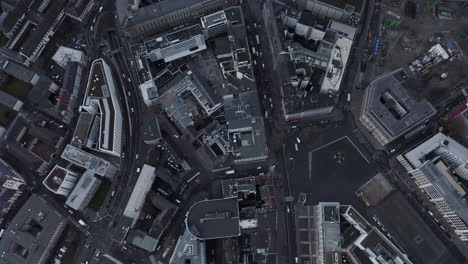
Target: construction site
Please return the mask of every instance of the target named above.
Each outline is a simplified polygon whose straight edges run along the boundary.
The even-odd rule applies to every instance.
[[[418,0],[389,0],[376,3],[375,7],[377,16],[373,18],[373,26],[368,35],[368,46],[369,62],[366,71],[372,77],[402,67],[408,75],[408,86],[413,95],[420,98],[427,98],[431,103],[436,104],[466,82],[467,64],[466,55],[468,50],[468,1]]]

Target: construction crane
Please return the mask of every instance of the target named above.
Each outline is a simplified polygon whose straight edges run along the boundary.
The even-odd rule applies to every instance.
[[[463,106],[459,109],[447,117],[448,121],[449,120],[458,116],[461,114],[465,113],[468,109],[468,95],[465,88],[462,90],[465,100],[465,105]]]
[[[441,1],[442,0],[435,0],[435,1],[426,5],[426,10],[431,10],[438,5]]]
[[[464,40],[468,41],[468,30],[465,30],[462,34],[461,36]]]
[[[462,14],[465,7],[468,6],[468,1],[466,1],[462,3],[460,7],[457,11],[456,13],[459,18]]]
[[[390,21],[387,25],[387,28],[392,29],[396,28],[401,24],[401,20],[395,20],[391,22]]]

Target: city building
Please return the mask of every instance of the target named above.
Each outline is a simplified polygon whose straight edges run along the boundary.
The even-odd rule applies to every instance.
[[[90,147],[98,151],[120,157],[122,145],[122,129],[123,125],[121,109],[119,97],[117,92],[117,88],[109,65],[102,59],[98,59],[92,62],[90,73],[88,78],[86,94],[81,109],[88,113],[95,115],[98,121],[91,124],[94,126],[91,130],[99,130],[99,133],[90,133],[90,136],[87,141],[91,142]]]
[[[193,0],[189,2],[185,0],[173,0],[153,1],[149,4],[145,5],[139,1],[133,1],[130,5],[128,0],[119,0],[116,3],[118,17],[122,24],[123,30],[126,36],[132,39],[139,38],[143,38],[148,36],[186,23],[201,17],[207,14],[212,13],[222,8],[224,1],[220,0]]]
[[[157,246],[158,240],[150,236],[139,230],[130,230],[126,238],[126,241],[131,244],[137,247],[145,250],[149,252],[154,252]]]
[[[391,263],[412,264],[408,257],[376,227],[373,226],[351,206],[345,205],[335,202],[322,202],[315,206],[295,206],[296,233],[298,256],[299,263],[334,264],[343,263],[343,257],[345,257],[352,263]]]
[[[188,68],[185,72],[180,69],[172,75],[172,79],[159,89],[158,92],[159,96],[157,101],[161,106],[168,117],[181,129],[185,129],[194,124],[194,119],[200,112],[207,116],[210,116],[223,106],[222,105],[218,98],[214,97],[209,90],[210,88],[207,83],[189,69]],[[168,74],[168,71],[163,73],[164,74]]]
[[[409,200],[405,193],[398,190],[396,186],[389,180],[397,175],[385,174],[379,173],[368,181],[356,191],[359,197],[372,212],[372,222],[379,227],[382,232],[411,258],[415,263],[434,264],[446,263],[447,264],[456,263],[461,264],[465,262],[466,258],[460,253],[454,250],[454,244],[448,244],[445,239],[439,235],[438,228],[430,218],[430,214],[422,210],[421,206],[417,207]],[[456,247],[462,250],[466,249],[464,243],[455,243]],[[440,226],[442,221],[437,220]],[[460,241],[455,238],[454,241]],[[360,249],[356,248],[358,253]]]
[[[319,17],[308,11],[300,11],[289,9],[282,14],[282,21],[285,26],[294,31],[293,35],[299,36],[304,39],[286,40],[287,54],[292,62],[288,64],[290,77],[290,81],[285,83],[282,87],[282,102],[286,120],[319,115],[331,113],[337,103],[337,99],[343,80],[356,31],[356,28],[328,18]]]
[[[436,109],[425,99],[418,100],[409,93],[406,82],[407,76],[401,68],[394,71],[380,76],[371,82],[365,92],[359,120],[363,124],[382,146],[402,136],[411,131],[413,133],[418,126],[436,114]]]
[[[462,241],[468,241],[468,212],[465,199],[467,193],[465,188],[459,184],[458,177],[464,180],[468,180],[468,149],[453,139],[441,133],[440,132],[406,153],[397,157],[397,159],[403,166],[419,188],[426,194],[428,198],[435,206],[441,214],[453,228],[455,233],[459,236]]]
[[[144,124],[143,125],[143,141],[147,144],[157,144],[162,138],[162,136],[158,119],[154,114],[155,113],[153,113],[147,112],[143,113],[143,120],[145,120]]]
[[[68,169],[66,169],[56,164],[55,166],[43,181],[43,184],[47,189],[56,194],[65,196],[67,197],[73,189],[80,175],[77,173]]]
[[[19,206],[23,204],[24,200],[25,192],[21,190],[16,190],[15,188],[5,187],[0,188],[0,204],[1,208],[0,213],[0,225],[3,229],[8,224],[16,213]],[[10,180],[8,180],[3,184],[5,185]]]
[[[128,218],[132,219],[132,228],[138,219],[147,196],[150,190],[155,179],[155,168],[151,166],[144,164],[140,172],[137,182],[136,182],[130,197],[124,210],[123,215]]]
[[[41,77],[40,76],[40,75],[35,72],[31,69],[26,67],[25,66],[14,61],[2,55],[0,55],[0,69],[4,72],[16,78],[32,85],[36,85]]]
[[[169,263],[171,264],[188,263],[206,263],[206,252],[205,254],[206,247],[205,242],[194,237],[186,227],[182,236],[180,236],[175,247]]]
[[[201,24],[203,29],[210,29],[221,25],[225,25],[227,22],[227,18],[225,13],[224,10],[223,10],[205,16],[200,19],[201,20]]]
[[[65,9],[67,2],[66,0],[53,0],[55,1],[46,0],[36,1],[32,2],[28,0],[20,0],[15,6],[7,15],[2,24],[2,28],[3,34],[9,38],[6,48],[20,56],[13,56],[17,61],[28,66],[38,58],[47,44],[55,33],[65,17]]]
[[[51,120],[50,118],[38,112],[37,113],[29,114],[27,118],[21,115],[17,115],[4,134],[3,139],[6,145],[6,150],[11,156],[13,158],[21,162],[24,167],[43,175],[47,174],[51,169],[53,159],[62,146],[64,141],[64,135],[63,131],[52,130],[45,127],[44,125]]]
[[[69,0],[66,8],[65,11],[68,16],[78,21],[83,22],[87,17],[94,9],[97,5],[95,0]]]
[[[9,10],[2,22],[2,28],[3,34],[9,38],[7,43],[4,48],[0,49],[0,53],[27,66],[31,65],[39,57],[62,23],[66,16],[68,16],[81,22],[89,13],[94,5],[94,0],[81,0],[77,1],[65,0],[40,0],[36,1],[24,0],[20,0],[14,5],[13,9]]]
[[[85,55],[83,51],[70,48],[64,46],[60,46],[52,57],[52,60],[60,66],[60,67],[65,68],[70,62],[74,62],[79,63],[82,67],[86,67],[88,63],[88,59],[86,55]]]
[[[151,61],[163,60],[167,63],[180,58],[191,55],[206,49],[205,39],[199,25],[198,24],[160,36],[145,40],[144,45],[146,47],[148,56]]]
[[[338,21],[347,22],[352,22],[359,19],[364,9],[366,0],[292,0],[297,2],[300,8],[308,10],[316,15],[321,16],[328,17]]]
[[[239,207],[237,197],[231,197],[222,199],[206,200],[195,203],[188,211],[185,222],[186,223],[186,227],[193,236],[202,240],[223,238],[240,236]]]
[[[84,209],[89,203],[99,187],[102,181],[95,176],[95,172],[91,170],[86,170],[81,177],[71,192],[67,199],[65,204],[71,208],[80,211]]]
[[[99,126],[96,124],[95,126],[94,123],[99,123],[99,118],[95,115],[90,113],[84,112],[80,112],[77,122],[72,139],[70,144],[75,147],[80,149],[83,147],[92,148],[93,144],[93,141],[89,141],[88,138],[93,138],[97,137],[96,133],[98,133],[97,129],[92,128]],[[93,136],[90,135],[92,132]]]
[[[82,150],[71,145],[67,145],[61,156],[61,158],[70,162],[80,167],[85,169],[90,170],[99,175],[112,179],[118,170],[118,168],[113,165],[109,162],[89,153]]]
[[[359,232],[359,236],[353,241],[353,245],[365,253],[368,259],[373,263],[397,263],[412,264],[412,262],[405,253],[400,250],[391,240],[376,227],[371,225],[353,206],[340,206],[340,212],[342,216],[353,228]],[[356,256],[357,259],[360,258]]]
[[[79,95],[80,90],[84,77],[84,69],[83,65],[78,62],[69,62],[65,67],[65,71],[61,88],[56,95],[56,115],[59,116],[61,121],[69,125],[76,113],[76,109],[78,108],[80,98]]]
[[[23,177],[15,170],[12,166],[2,159],[0,159],[0,173],[1,177],[8,179],[10,179],[20,181],[24,181]]]
[[[19,0],[5,0],[1,2],[1,8],[5,13],[11,11],[15,6],[18,1]]]
[[[173,218],[178,211],[178,207],[173,203],[167,199],[162,195],[153,191],[150,191],[147,196],[146,199],[151,202],[151,204],[158,212],[152,223],[151,227],[148,231],[149,235],[151,235],[152,241],[156,241],[155,242],[152,247],[155,248],[158,242],[161,238],[166,229],[171,225]]]
[[[226,148],[227,152],[232,154],[235,164],[238,164],[263,161],[268,158],[268,148],[266,142],[266,138],[263,119],[259,104],[258,96],[256,90],[245,92],[238,94],[227,95],[223,97],[225,117],[227,124],[228,140],[229,144]]]
[[[14,111],[19,112],[23,105],[23,102],[15,97],[5,92],[0,90],[0,105],[2,105]]]
[[[55,251],[63,233],[69,222],[53,208],[40,196],[33,194],[14,217],[4,232],[0,244],[0,263],[28,264],[32,263],[39,264],[45,264],[51,261],[52,255]]]

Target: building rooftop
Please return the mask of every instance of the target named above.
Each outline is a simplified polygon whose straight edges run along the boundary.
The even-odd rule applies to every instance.
[[[43,183],[47,188],[53,192],[57,192],[64,182],[66,177],[71,171],[59,166],[60,165],[55,165],[48,175],[44,180]]]
[[[193,25],[167,34],[162,36],[156,37],[145,41],[144,45],[147,51],[149,57],[152,61],[163,60],[167,63],[172,61],[198,52],[206,49],[205,39],[202,31],[199,25]]]
[[[24,103],[20,101],[20,100],[13,96],[1,90],[0,91],[0,104],[11,109],[15,111],[19,111]]]
[[[61,13],[64,9],[66,5],[67,0],[54,0],[49,7],[45,9],[45,13],[39,12],[33,14],[41,13],[40,23],[36,26],[35,30],[28,35],[24,40],[23,44],[20,48],[18,53],[23,54],[28,57],[32,56],[34,52],[36,52],[37,47],[46,39],[46,36],[51,28],[55,31],[57,27],[55,24]]]
[[[360,234],[354,238],[353,245],[357,247],[364,252],[367,256],[366,260],[371,263],[381,260],[381,259],[389,263],[399,263],[412,264],[408,257],[376,227],[371,225],[358,211],[351,206],[342,206],[342,215],[353,227]]]
[[[212,27],[214,27],[221,24],[225,24],[227,21],[226,15],[224,11],[223,10],[205,16],[201,18],[201,24],[204,29],[208,29]]]
[[[81,210],[86,207],[89,202],[96,192],[101,183],[101,180],[95,177],[95,173],[91,170],[87,170],[80,178],[77,183],[75,187],[69,195],[67,200],[65,204],[70,207],[76,210]]]
[[[139,230],[130,230],[126,238],[127,241],[132,244],[149,252],[151,252],[155,251],[158,241],[158,240],[146,234]]]
[[[205,263],[206,261],[205,246],[205,242],[194,237],[186,227],[182,236],[180,236],[175,247],[169,263],[170,264],[175,264],[186,263],[188,259],[192,263]]]
[[[98,150],[118,156],[120,156],[121,148],[121,140],[122,118],[120,102],[111,70],[107,63],[102,59],[98,59],[93,61],[88,79],[87,88],[82,108],[88,112],[99,116],[100,117]]]
[[[71,145],[67,145],[64,151],[60,157],[76,165],[81,167],[92,171],[99,175],[104,176],[111,165],[109,162],[91,154],[84,151]]]
[[[59,241],[60,236],[67,225],[67,221],[41,197],[33,194],[27,201],[11,221],[6,229],[0,242],[0,263],[29,264],[31,263],[44,264],[49,260],[55,247]]]
[[[87,140],[90,130],[95,119],[95,115],[85,112],[81,112],[78,119],[77,124],[75,128],[73,136],[70,144],[74,146],[74,147],[81,148],[81,146],[86,145]]]
[[[247,177],[246,178],[232,179],[230,179],[222,181],[222,185],[223,197],[225,198],[234,197],[238,197],[242,193],[256,193],[255,177]]]
[[[158,49],[161,49],[172,46],[175,44],[188,40],[198,35],[202,35],[201,29],[199,25],[194,25],[192,26],[186,27],[176,31],[171,32],[167,34],[157,37],[146,40],[144,44],[147,50],[150,51]]]
[[[16,78],[23,81],[34,85],[38,82],[39,78],[39,75],[37,74],[32,70],[14,61],[10,60],[3,56],[0,56],[0,69],[7,73],[8,74],[15,77]]]
[[[268,149],[266,143],[266,139],[263,120],[259,104],[259,100],[256,90],[245,92],[236,95],[227,95],[223,97],[225,117],[227,124],[230,142],[230,147],[235,160],[239,162],[248,162],[264,160],[268,157]]]
[[[143,115],[143,120],[146,120],[145,121],[143,125],[143,139],[145,143],[150,144],[156,144],[162,137],[159,122],[155,114],[149,112],[145,112]]]
[[[200,239],[213,239],[238,236],[240,235],[239,210],[237,197],[232,197],[230,198],[201,201],[193,205],[188,211],[186,219],[186,224],[188,229],[192,235]]]
[[[187,7],[187,0],[164,0],[162,1],[155,1],[151,4],[143,7],[138,7],[135,9],[127,9],[125,14],[120,15],[125,16],[124,25],[128,27],[134,25],[138,24],[143,23],[155,17],[162,16]],[[207,0],[193,0],[189,2],[193,5],[203,2]],[[128,8],[128,0],[121,0],[118,2],[125,2]]]
[[[462,163],[466,163],[468,160],[468,149],[455,140],[450,137],[440,132],[425,141],[405,154],[404,155],[414,168],[421,166],[426,160],[430,159],[429,153],[438,152],[439,155],[446,152],[450,153],[457,159]]]
[[[158,102],[162,105],[163,109],[171,119],[175,121],[179,127],[184,129],[193,124],[192,117],[194,113],[198,112],[197,108],[201,108],[206,115],[211,115],[219,109],[222,105],[216,97],[211,94],[207,83],[203,82],[192,72],[189,70],[186,72],[180,72],[175,75],[171,81],[159,89],[159,95]],[[190,98],[191,103],[187,103]],[[188,98],[187,94],[192,96]]]
[[[70,48],[64,46],[60,46],[54,55],[53,54],[52,60],[56,62],[57,64],[63,68],[70,62],[72,62],[85,63],[87,59],[83,51]],[[84,2],[86,1],[81,1]]]
[[[332,19],[317,16],[311,12],[304,10],[299,15],[298,23],[311,27],[315,28],[319,30],[324,31],[326,30],[331,20]],[[287,13],[290,14],[292,13]]]
[[[321,2],[338,8],[346,10],[350,12],[354,12],[359,14],[361,13],[364,6],[365,1],[363,0],[318,0]]]
[[[0,159],[0,176],[1,174],[3,178],[4,177],[8,179],[16,178],[17,179],[22,179],[21,175],[10,165],[2,159]]]
[[[123,215],[130,218],[134,220],[134,224],[139,216],[147,195],[150,190],[155,179],[155,168],[151,166],[144,164],[141,170],[137,181],[133,189],[132,193],[124,210]]]
[[[372,123],[376,126],[391,140],[395,139],[400,136],[408,132],[422,122],[434,115],[438,111],[426,99],[418,100],[409,94],[405,85],[406,74],[400,69],[381,76],[372,82],[367,89],[367,94],[365,99],[364,110],[368,116],[372,119]]]
[[[463,263],[456,260],[454,256],[450,253],[447,248],[426,223],[419,214],[400,192],[395,191],[390,194],[374,208],[376,215],[394,239],[415,262],[429,264],[442,263],[446,264],[453,263]],[[400,212],[406,212],[403,214]]]

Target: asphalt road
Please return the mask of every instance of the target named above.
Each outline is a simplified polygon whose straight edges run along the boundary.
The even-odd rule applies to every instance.
[[[113,8],[113,1],[107,1],[103,4],[105,7],[103,13],[95,16],[91,16],[85,26],[88,30],[86,35],[88,54],[91,60],[102,56],[112,69],[114,78],[120,95],[123,118],[124,133],[122,142],[124,155],[121,159],[120,168],[120,175],[117,180],[120,184],[115,184],[116,188],[112,203],[107,214],[97,221],[89,224],[88,232],[92,234],[88,239],[84,248],[77,259],[78,262],[90,261],[90,263],[96,263],[100,260],[95,256],[98,249],[103,255],[109,251],[114,244],[119,244],[125,232],[125,225],[127,224],[121,216],[131,193],[125,187],[130,186],[134,186],[137,178],[136,168],[141,167],[141,161],[136,159],[136,155],[141,151],[142,140],[141,139],[141,106],[138,95],[137,85],[131,81],[133,79],[124,56],[122,53],[114,53],[111,57],[106,56],[99,51],[100,36],[102,35],[102,27],[99,23],[97,26],[89,23],[96,17],[96,22],[101,22],[100,15],[111,13]],[[134,259],[134,263],[148,263],[147,260]],[[123,44],[117,43],[119,49]],[[116,42],[109,41],[111,44]]]

